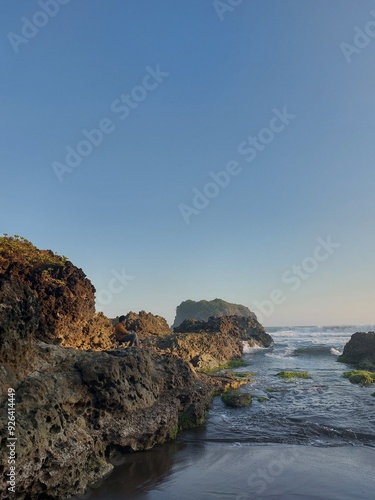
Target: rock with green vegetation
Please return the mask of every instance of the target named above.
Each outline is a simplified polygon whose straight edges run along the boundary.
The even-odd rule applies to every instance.
[[[342,355],[338,357],[338,362],[343,362],[364,370],[375,370],[375,332],[357,332],[351,336],[351,338],[344,348]]]
[[[262,403],[263,402],[269,401],[269,398],[263,397],[259,397],[257,398],[258,402]]]
[[[268,392],[275,392],[275,389],[272,387],[267,387],[264,389]]]
[[[73,265],[65,256],[60,256],[50,250],[40,250],[25,238],[17,236],[0,236],[0,276],[17,281],[28,288],[37,298],[41,308],[41,314],[38,327],[34,333],[39,340],[49,343],[58,343],[68,346],[77,346],[89,331],[88,322],[95,316],[95,289],[82,270]],[[86,326],[88,331],[83,331]]]
[[[374,391],[371,395],[371,396],[375,397],[375,393]]]
[[[210,374],[216,373],[224,370],[228,370],[241,367],[248,366],[246,362],[241,359],[232,359],[225,363],[218,365],[217,365],[212,368],[201,368],[201,372],[203,373]],[[241,375],[237,373],[232,373],[232,375],[240,377],[246,375]]]
[[[289,379],[298,378],[309,379],[312,377],[306,372],[296,372],[286,371],[282,371],[276,374],[276,376],[277,376],[284,379]]]
[[[249,379],[254,377],[255,375],[254,373],[250,372],[232,372],[233,376],[237,377],[235,378]]]
[[[174,321],[173,328],[179,326],[185,319],[193,319],[203,321],[207,321],[209,317],[213,316],[215,317],[236,315],[237,316],[250,317],[256,320],[256,315],[245,306],[237,304],[233,304],[218,298],[210,301],[204,300],[197,301],[187,300],[181,303],[176,309],[176,316]]]
[[[222,395],[222,400],[227,406],[234,407],[244,407],[250,405],[252,401],[252,395],[248,393],[243,393],[238,390],[227,390]]]
[[[343,374],[344,377],[349,379],[350,382],[354,384],[358,384],[367,385],[373,384],[375,381],[375,372],[371,372],[362,370],[351,370],[353,371],[348,371]]]
[[[238,368],[248,366],[248,363],[241,359],[233,359],[227,362],[225,366],[224,364],[224,369],[229,368],[227,369],[231,369]]]

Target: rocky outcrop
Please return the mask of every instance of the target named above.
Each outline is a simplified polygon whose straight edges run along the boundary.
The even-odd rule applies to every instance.
[[[357,332],[351,336],[350,341],[345,346],[342,354],[338,359],[338,361],[354,365],[359,368],[371,370],[375,370],[375,332]]]
[[[174,329],[175,334],[156,340],[152,345],[159,350],[167,352],[177,357],[184,359],[200,370],[212,369],[224,364],[229,360],[241,358],[243,352],[244,344],[254,347],[269,347],[273,341],[272,337],[266,333],[263,327],[256,319],[236,316],[210,317],[207,322],[195,320],[186,320],[178,327]]]
[[[127,349],[111,353],[99,352],[86,352],[38,342],[36,346],[39,362],[37,369],[22,380],[12,380],[17,408],[17,498],[38,498],[43,494],[60,499],[68,497],[72,494],[84,491],[88,484],[105,476],[113,467],[109,462],[112,451],[145,450],[176,436],[177,431],[188,421],[194,426],[202,422],[210,399],[210,388],[196,377],[187,363],[170,356],[158,356],[146,350]],[[6,498],[7,449],[6,406],[4,400],[0,412],[1,436],[0,440],[1,472],[0,489],[3,493],[0,498]]]
[[[176,315],[173,326],[174,328],[179,326],[185,319],[193,319],[203,321],[207,321],[210,316],[229,316],[234,315],[253,318],[256,321],[256,315],[243,305],[233,304],[220,299],[215,299],[211,301],[203,300],[199,301],[187,300],[181,303],[176,309]]]
[[[178,327],[174,329],[174,332],[179,333],[198,332],[221,333],[243,341],[247,341],[250,347],[268,347],[272,344],[273,340],[271,336],[265,332],[264,327],[253,317],[227,316],[223,317],[210,317],[208,321],[186,320]]]
[[[0,275],[15,278],[31,289],[36,297],[41,308],[41,314],[38,327],[35,332],[35,337],[42,341],[57,343],[68,346],[74,346],[79,344],[83,328],[95,313],[95,289],[82,270],[76,267],[64,257],[59,256],[50,250],[40,250],[23,238],[17,237],[1,237],[0,242]]]
[[[9,498],[9,482],[8,411],[7,398],[9,389],[15,392],[17,452],[16,469],[16,491],[13,498],[22,499],[53,498],[62,499],[84,491],[87,485],[105,476],[112,468],[111,455],[119,451],[144,450],[175,437],[178,430],[202,423],[211,398],[212,388],[210,384],[199,378],[188,363],[166,352],[157,353],[153,347],[114,349],[112,322],[102,314],[95,314],[93,288],[83,272],[64,259],[48,251],[40,251],[28,242],[18,238],[0,238],[0,498]],[[145,313],[139,319],[147,318],[149,324],[154,320]],[[163,322],[158,320],[159,328],[164,328]]]
[[[187,363],[168,354],[158,355],[152,350],[131,348],[107,352],[79,350],[33,340],[41,319],[41,307],[32,290],[19,280],[2,276],[0,280],[0,364],[1,376],[0,427],[0,498],[8,498],[7,487],[8,460],[7,393],[9,388],[15,389],[16,406],[17,466],[16,499],[55,498],[62,499],[84,490],[88,484],[105,476],[114,467],[109,463],[112,452],[147,449],[174,437],[179,429],[201,423],[209,403],[212,389],[207,383],[199,379]]]
[[[199,376],[194,368],[213,367],[241,355],[244,341],[259,345],[269,345],[272,340],[254,318],[210,318],[208,322],[185,322],[185,332],[171,334],[163,318],[142,312],[128,314],[128,329],[135,329],[144,340],[142,348],[117,349],[111,321],[102,314],[95,314],[93,287],[83,272],[68,261],[50,251],[41,251],[22,238],[0,238],[0,498],[8,498],[8,389],[15,392],[17,450],[15,499],[57,498],[63,499],[77,493],[83,493],[87,485],[104,477],[112,468],[111,455],[120,451],[144,450],[175,437],[178,430],[202,423],[214,389],[208,376]],[[229,377],[221,383],[223,387],[235,387],[235,381]]]
[[[162,336],[167,335],[171,333],[169,326],[164,318],[160,316],[145,312],[146,311],[141,311],[138,313],[130,312],[126,315],[125,326],[129,331],[133,331],[137,332],[139,338],[142,340],[151,336]]]
[[[243,347],[241,341],[230,336],[217,332],[215,333],[201,332],[199,333],[189,333],[173,334],[167,337],[157,339],[156,341],[150,341],[157,352],[166,352],[178,358],[186,360],[194,367],[199,370],[203,370],[214,369],[224,364],[229,360],[241,358]]]

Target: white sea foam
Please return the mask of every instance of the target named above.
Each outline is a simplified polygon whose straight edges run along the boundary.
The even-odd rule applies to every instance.
[[[330,350],[331,354],[337,356],[341,355],[342,353],[341,351],[337,349],[332,347]]]
[[[244,354],[248,354],[260,349],[265,349],[265,348],[253,340],[252,345],[250,345],[248,341],[244,341],[242,342],[243,346],[243,352]]]
[[[323,334],[342,334],[346,335],[351,334],[358,332],[362,332],[375,331],[375,325],[368,325],[363,324],[359,325],[346,325],[314,326],[273,327],[266,328],[267,333],[271,335],[288,337],[291,336],[305,334],[307,335],[312,334],[316,335]]]

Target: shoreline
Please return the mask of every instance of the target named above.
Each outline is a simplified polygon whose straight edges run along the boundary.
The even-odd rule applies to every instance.
[[[134,454],[119,458],[123,463],[116,468],[109,478],[95,489],[91,488],[85,497],[94,500],[129,498],[136,500],[166,500],[199,498],[201,500],[243,500],[270,499],[286,500],[297,498],[314,500],[372,500],[374,491],[373,467],[375,463],[375,449],[367,446],[314,447],[308,445],[254,444],[190,443],[177,442],[164,444],[153,449],[144,454]],[[76,496],[72,499],[78,499],[83,497]]]

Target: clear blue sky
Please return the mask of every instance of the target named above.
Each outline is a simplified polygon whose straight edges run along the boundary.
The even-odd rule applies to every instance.
[[[374,311],[375,241],[374,223],[375,145],[375,26],[374,1],[336,0],[224,0],[220,3],[209,0],[72,0],[64,5],[42,0],[1,1],[0,49],[2,76],[0,83],[2,167],[1,171],[0,232],[25,236],[40,248],[49,248],[68,257],[88,274],[101,299],[98,308],[110,316],[144,309],[173,320],[176,306],[184,299],[222,299],[243,304],[261,315],[265,325],[341,324],[375,323]],[[86,146],[93,150],[74,168],[66,164],[67,146],[76,149],[84,137],[82,130],[95,130],[104,119],[107,132],[98,146]],[[226,187],[219,187],[209,174],[225,170],[229,162],[236,162],[237,170]],[[259,149],[253,162],[237,150],[252,135]],[[193,206],[194,189],[216,194],[201,211]],[[319,249],[320,262],[313,256],[317,248],[329,236],[337,246],[328,251]],[[294,118],[284,125],[274,112],[285,108]],[[67,169],[59,178],[52,166],[57,161]],[[180,204],[193,210],[184,220]],[[371,34],[359,36],[355,26]],[[115,276],[124,275],[125,287]]]

